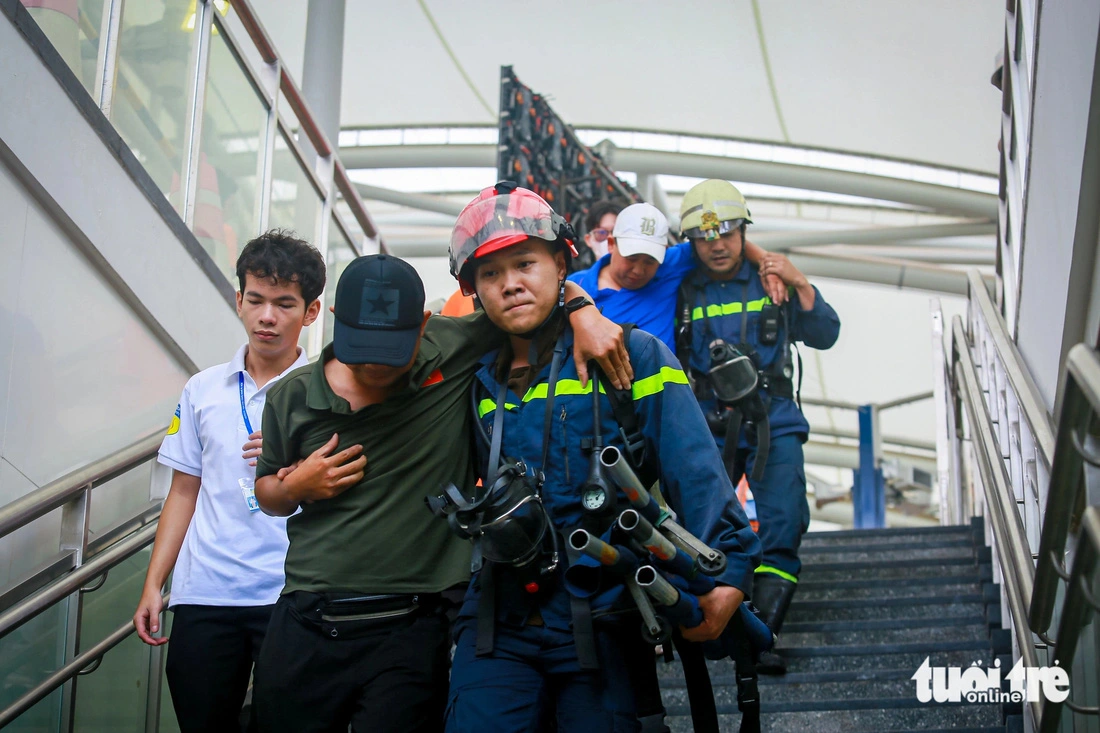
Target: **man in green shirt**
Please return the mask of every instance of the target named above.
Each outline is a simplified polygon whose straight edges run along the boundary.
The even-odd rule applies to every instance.
[[[394,257],[375,255],[357,259],[344,271],[336,291],[334,339],[317,363],[289,374],[269,395],[263,418],[264,449],[257,466],[256,496],[266,513],[289,517],[285,589],[277,604],[256,669],[254,699],[261,730],[272,731],[372,730],[441,731],[449,662],[449,595],[458,600],[469,577],[470,547],[430,514],[422,498],[447,482],[470,487],[474,479],[469,418],[469,391],[480,357],[503,339],[481,312],[460,319],[432,318],[423,310],[424,288],[413,267]],[[620,329],[591,308],[578,311],[571,322],[587,333],[577,365],[596,357],[621,385],[631,380]],[[292,472],[279,471],[300,461]]]

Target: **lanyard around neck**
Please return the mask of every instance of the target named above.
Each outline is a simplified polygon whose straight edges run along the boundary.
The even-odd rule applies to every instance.
[[[245,382],[243,372],[238,372],[239,384],[239,392],[241,412],[248,435],[252,435],[254,431],[253,431],[247,411],[244,392],[244,386]]]

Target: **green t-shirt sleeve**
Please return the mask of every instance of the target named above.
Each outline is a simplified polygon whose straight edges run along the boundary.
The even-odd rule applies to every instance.
[[[288,379],[275,385],[268,394],[262,417],[262,434],[263,442],[261,456],[257,459],[256,479],[277,473],[279,469],[288,466],[296,460],[286,427],[292,400],[288,399],[293,391],[291,387],[297,386]]]
[[[430,319],[424,337],[431,340],[442,352],[446,360],[452,359],[472,367],[487,353],[502,346],[504,342],[504,333],[492,323],[482,310],[478,310],[473,313],[460,317],[434,316]]]

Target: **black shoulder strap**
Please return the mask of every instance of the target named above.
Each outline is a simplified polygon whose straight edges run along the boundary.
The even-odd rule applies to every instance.
[[[619,432],[625,446],[628,459],[644,486],[649,487],[659,479],[659,473],[648,459],[645,448],[645,439],[640,426],[635,408],[632,389],[621,390],[614,387],[599,370],[596,371],[609,399],[615,419],[619,426]],[[622,324],[624,343],[629,344],[630,335],[636,324]]]
[[[747,279],[742,286],[740,335],[740,341],[742,345],[747,345],[748,300],[749,281]]]
[[[688,285],[693,280],[691,273],[682,280],[678,291],[676,315],[678,321],[676,329],[676,356],[685,368],[689,368],[692,343],[692,307],[693,299]]]

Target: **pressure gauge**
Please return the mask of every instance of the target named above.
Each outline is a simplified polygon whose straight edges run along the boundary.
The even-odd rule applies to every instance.
[[[610,498],[606,488],[597,484],[588,484],[582,491],[582,505],[585,510],[591,512],[598,512],[603,510],[608,504]]]

